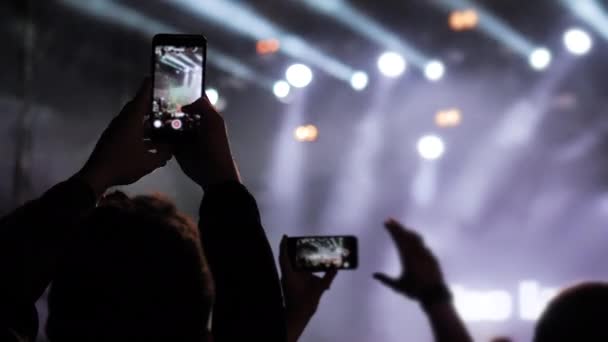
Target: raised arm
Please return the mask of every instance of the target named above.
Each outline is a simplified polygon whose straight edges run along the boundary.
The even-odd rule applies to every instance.
[[[413,231],[406,228],[396,221],[391,219],[385,223],[385,227],[391,236],[397,247],[404,270],[398,278],[392,278],[386,275],[379,273],[374,274],[374,278],[397,292],[418,302],[421,306],[430,322],[436,342],[473,342],[464,324],[458,315],[452,303],[452,296],[443,278],[440,266],[432,252],[425,245],[421,237]]]
[[[0,220],[0,273],[2,277],[0,284],[0,340],[34,340],[37,332],[37,322],[34,304],[53,278],[59,257],[68,244],[80,218],[95,206],[98,197],[110,186],[132,183],[163,164],[171,157],[166,148],[158,148],[157,153],[149,153],[143,141],[143,116],[149,103],[149,84],[145,82],[138,94],[112,122],[102,135],[90,158],[82,169],[68,180],[53,187],[39,198],[25,204]]]
[[[190,105],[183,108],[184,112],[202,115],[200,128],[196,135],[176,148],[176,157],[184,172],[194,181],[204,189],[205,195],[201,204],[199,225],[203,247],[215,282],[216,299],[213,311],[213,322],[212,331],[215,342],[234,341],[286,341],[284,308],[279,279],[272,252],[260,220],[256,201],[241,183],[230,149],[224,121],[205,97]]]

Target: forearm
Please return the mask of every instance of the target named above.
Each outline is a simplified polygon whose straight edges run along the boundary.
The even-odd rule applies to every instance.
[[[202,203],[200,214],[201,220],[200,225],[202,242],[216,285],[216,304],[214,308],[213,331],[216,342],[231,341],[240,338],[246,338],[250,340],[285,341],[285,323],[279,279],[272,252],[261,224],[257,207],[255,201],[242,185],[236,182],[229,182],[209,188]]]
[[[19,327],[23,324],[20,320],[30,321],[34,303],[41,295],[52,279],[59,258],[75,228],[76,220],[95,206],[95,198],[88,186],[78,179],[72,179],[54,186],[41,197],[25,204],[0,220],[0,272],[3,276],[0,285],[0,315],[5,321],[0,323],[16,329],[22,333]]]
[[[422,306],[430,322],[436,342],[471,342],[473,341],[466,328],[459,316],[455,308],[451,302],[448,301],[444,302],[432,304],[426,306]]]

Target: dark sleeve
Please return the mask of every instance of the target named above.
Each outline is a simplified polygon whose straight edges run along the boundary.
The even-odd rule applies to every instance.
[[[279,278],[272,251],[262,226],[256,202],[244,186],[236,181],[215,186],[207,190],[201,205],[199,226],[204,250],[215,282],[216,298],[213,313],[213,334],[215,342],[238,341],[286,341],[286,328],[283,301]]]
[[[49,190],[39,199],[31,201],[0,219],[0,337],[15,336],[14,341],[27,341],[35,339],[38,325],[34,304],[49,284],[54,274],[58,258],[75,226],[76,220],[95,206],[95,195],[87,185],[74,178],[57,185]]]

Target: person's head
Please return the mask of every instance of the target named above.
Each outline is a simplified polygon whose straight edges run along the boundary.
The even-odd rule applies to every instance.
[[[491,342],[512,342],[512,341],[509,337],[501,336],[500,337],[496,337],[491,340]]]
[[[106,197],[98,207],[82,221],[78,235],[71,243],[63,258],[49,294],[49,317],[46,329],[50,341],[77,340],[86,341],[115,340],[157,340],[202,341],[206,335],[206,325],[213,300],[213,282],[200,245],[197,226],[186,216],[178,212],[171,202],[159,196],[142,196],[131,199],[121,193],[115,193]]]
[[[534,342],[573,341],[584,341],[588,342],[603,341],[608,341],[608,283],[598,283],[585,283],[568,288],[551,301],[536,325]]]

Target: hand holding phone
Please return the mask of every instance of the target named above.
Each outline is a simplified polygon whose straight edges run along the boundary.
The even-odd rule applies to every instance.
[[[309,272],[301,272],[294,269],[289,254],[288,246],[289,240],[285,235],[281,241],[279,260],[282,276],[282,282],[285,298],[286,305],[288,341],[297,341],[308,323],[316,311],[323,293],[329,289],[337,274],[338,270],[335,268],[328,270],[322,277]]]

